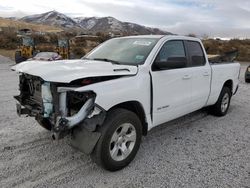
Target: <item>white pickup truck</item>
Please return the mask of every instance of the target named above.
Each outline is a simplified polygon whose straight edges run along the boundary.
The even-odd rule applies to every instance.
[[[211,64],[208,60],[203,46],[200,40],[196,38],[180,36],[162,36],[150,35],[148,36],[134,36],[111,39],[105,42],[93,50],[80,60],[66,60],[50,62],[42,61],[26,61],[11,68],[20,74],[20,95],[16,96],[17,101],[17,110],[19,115],[24,114],[35,117],[39,124],[51,131],[53,139],[69,138],[71,145],[86,153],[91,155],[95,162],[104,168],[111,171],[119,170],[129,164],[135,156],[139,148],[142,136],[154,127],[207,106],[214,115],[223,116],[227,113],[232,95],[238,90],[240,64],[232,62],[228,62],[217,64]]]

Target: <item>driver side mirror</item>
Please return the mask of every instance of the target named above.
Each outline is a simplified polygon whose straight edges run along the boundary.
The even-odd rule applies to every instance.
[[[186,67],[187,62],[187,58],[185,57],[170,57],[166,60],[168,61],[155,61],[154,64],[155,69],[161,70],[168,69],[173,69],[182,68]]]

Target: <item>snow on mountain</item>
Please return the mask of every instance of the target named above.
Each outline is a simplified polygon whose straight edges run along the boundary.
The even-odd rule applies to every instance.
[[[97,31],[104,32],[111,32],[127,34],[171,34],[171,33],[155,28],[146,27],[141,25],[127,22],[122,22],[112,17],[88,17],[86,18],[78,18],[74,19],[77,20],[78,26],[91,32],[99,32]]]
[[[51,11],[41,14],[39,14],[28,16],[21,18],[21,20],[27,22],[43,24],[48,25],[52,25],[61,27],[66,28],[77,28],[81,29],[86,32],[94,32],[92,33],[101,32],[110,32],[124,34],[171,34],[171,33],[155,28],[146,27],[141,25],[127,22],[122,22],[112,17],[81,17],[71,18],[63,14],[56,11]]]
[[[75,27],[77,23],[71,18],[63,14],[56,11],[51,11],[42,14],[38,14],[24,17],[19,20],[27,22],[42,24],[51,25],[62,27],[69,28]]]
[[[74,19],[78,21],[77,22],[79,26],[80,27],[84,29],[90,30],[91,29],[95,26],[100,18],[96,17],[79,17]]]

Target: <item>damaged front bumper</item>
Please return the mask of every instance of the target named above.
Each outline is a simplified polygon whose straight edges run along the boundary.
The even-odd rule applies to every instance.
[[[60,92],[59,99],[60,103],[59,104],[59,114],[61,114],[56,117],[56,122],[53,129],[54,132],[53,137],[55,139],[59,139],[64,136],[63,135],[64,132],[73,128],[80,123],[84,121],[94,108],[94,97],[88,98],[87,100],[82,106],[78,112],[71,116],[68,116],[67,97],[67,92],[62,92],[61,94]]]
[[[67,93],[72,91],[68,88],[58,88],[59,96],[59,108],[60,116],[57,116],[55,126],[54,126],[52,138],[54,139],[58,139],[62,138],[70,132],[70,145],[75,148],[89,155],[93,150],[101,135],[101,133],[97,131],[97,126],[101,126],[105,120],[106,114],[105,110],[104,110],[95,103],[95,95],[90,93],[86,101],[82,106],[78,112],[71,116],[67,116],[69,112]]]
[[[70,134],[71,145],[76,148],[77,148],[85,153],[91,153],[95,145],[99,139],[101,135],[97,130],[97,126],[102,125],[104,121],[106,114],[105,110],[104,110],[95,103],[95,93],[91,91],[76,92],[75,89],[77,88],[63,87],[59,87],[53,88],[49,82],[43,82],[41,85],[41,89],[40,96],[41,94],[40,104],[28,103],[29,99],[23,100],[22,90],[20,95],[15,97],[18,101],[17,106],[17,112],[19,116],[24,114],[36,117],[36,119],[46,119],[51,124],[52,138],[55,139],[60,139]],[[34,93],[30,92],[28,96],[31,95],[35,95]]]

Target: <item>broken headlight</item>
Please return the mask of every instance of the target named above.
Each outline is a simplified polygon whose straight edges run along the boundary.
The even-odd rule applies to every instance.
[[[77,113],[89,98],[93,98],[94,97],[95,99],[95,94],[92,92],[82,92],[71,91],[67,92],[67,102],[68,112],[70,116],[71,116]]]

